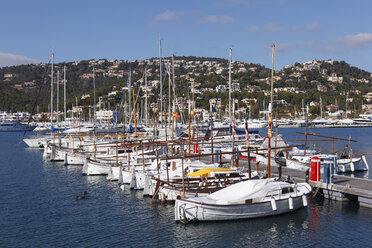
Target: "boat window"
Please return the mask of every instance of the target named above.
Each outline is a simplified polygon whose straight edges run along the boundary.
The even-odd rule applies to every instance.
[[[292,187],[287,187],[282,189],[282,194],[286,194],[291,192],[295,192],[294,191]]]
[[[238,173],[230,173],[230,177],[238,177],[241,175]]]
[[[121,154],[125,153],[125,151],[123,150],[118,150],[118,153]]]

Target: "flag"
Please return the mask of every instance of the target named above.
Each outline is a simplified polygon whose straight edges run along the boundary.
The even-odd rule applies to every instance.
[[[174,118],[180,118],[180,115],[176,112],[174,112],[173,115]]]

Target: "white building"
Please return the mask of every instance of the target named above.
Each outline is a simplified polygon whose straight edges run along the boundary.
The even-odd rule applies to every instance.
[[[330,77],[328,77],[328,81],[333,82],[342,83],[343,81],[343,77],[337,77],[337,74],[336,73],[332,73]]]
[[[98,110],[100,111],[96,111],[96,117],[98,121],[107,122],[111,122],[113,118],[113,114],[114,112],[110,110]]]
[[[228,88],[226,85],[220,84],[222,85],[217,85],[216,88],[216,92],[222,91],[220,92],[226,92]]]

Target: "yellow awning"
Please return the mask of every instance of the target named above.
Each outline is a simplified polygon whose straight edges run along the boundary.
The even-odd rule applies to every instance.
[[[234,171],[233,169],[217,168],[205,168],[201,169],[193,173],[187,175],[187,176],[194,177],[209,177],[211,172],[220,171]]]

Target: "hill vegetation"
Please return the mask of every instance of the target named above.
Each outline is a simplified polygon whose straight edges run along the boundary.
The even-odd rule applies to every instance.
[[[287,66],[281,70],[275,71],[274,83],[275,93],[274,99],[277,100],[275,110],[281,115],[293,115],[301,110],[303,102],[312,103],[311,112],[315,115],[319,115],[320,111],[319,101],[322,97],[323,106],[331,104],[337,105],[339,109],[345,109],[348,103],[350,109],[354,109],[359,113],[367,100],[363,98],[365,94],[372,91],[372,80],[371,73],[352,66],[343,61],[314,61],[303,63],[297,63],[292,66]],[[60,81],[60,109],[62,109],[63,89],[63,68],[66,67],[66,78],[67,104],[69,109],[76,104],[87,106],[93,104],[93,67],[95,71],[95,78],[97,93],[97,97],[101,97],[112,107],[116,106],[120,100],[121,94],[112,94],[110,98],[107,94],[115,90],[119,92],[127,83],[129,72],[131,70],[132,83],[137,91],[141,85],[144,86],[143,77],[146,69],[149,83],[159,81],[159,58],[152,58],[144,61],[89,60],[59,63],[54,65],[54,82]],[[219,95],[222,101],[221,112],[227,107],[228,97],[227,89],[215,90],[222,85],[228,85],[228,60],[217,58],[175,57],[175,74],[177,90],[177,96],[187,99],[195,99],[196,107],[209,110],[209,100],[215,98]],[[31,111],[35,101],[39,107],[40,112],[49,111],[50,97],[51,66],[47,64],[35,64],[6,67],[0,68],[0,109],[11,112],[20,111]],[[269,69],[257,64],[234,61],[232,67],[232,81],[235,85],[235,89],[232,95],[237,102],[237,108],[250,108],[252,116],[258,116],[259,110],[263,110],[269,101],[270,79],[271,73]],[[170,58],[164,58],[163,73],[163,96],[167,95],[170,64]],[[148,103],[158,103],[160,87],[149,87],[151,91]]]

